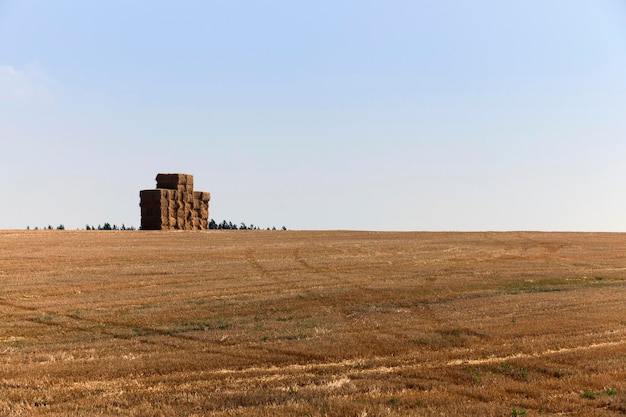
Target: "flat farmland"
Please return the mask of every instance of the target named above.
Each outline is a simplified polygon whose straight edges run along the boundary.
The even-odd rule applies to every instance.
[[[510,232],[504,233],[421,233],[310,231],[222,231],[194,232],[118,231],[0,231],[0,415],[53,416],[443,416],[458,415],[503,416],[564,415],[613,416],[626,414],[626,234]]]

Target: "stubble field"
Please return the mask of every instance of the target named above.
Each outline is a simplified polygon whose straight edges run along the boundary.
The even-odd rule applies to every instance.
[[[0,246],[0,415],[91,416],[95,415],[126,416],[439,416],[462,415],[501,416],[565,415],[612,416],[626,414],[626,234],[563,233],[413,233],[258,231],[163,232],[133,231],[1,231]]]

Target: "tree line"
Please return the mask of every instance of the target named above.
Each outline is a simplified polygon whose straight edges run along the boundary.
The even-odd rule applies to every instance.
[[[132,226],[128,227],[127,227],[123,224],[119,228],[116,224],[111,225],[110,223],[104,223],[104,225],[103,226],[99,225],[96,229],[92,224],[92,226],[86,225],[85,231],[86,230],[136,230],[136,228]]]
[[[106,222],[103,226],[99,224],[97,227],[88,224],[85,226],[85,230],[136,230],[136,228],[132,226],[126,226],[123,224],[120,226]],[[56,227],[49,225],[40,229],[39,227],[34,227],[32,230],[65,230],[65,225],[61,224]],[[31,229],[30,226],[27,226],[26,230],[31,230]]]
[[[223,220],[221,223],[217,223],[214,219],[211,219],[208,224],[208,228],[212,230],[277,230],[277,227],[267,227],[266,229],[262,229],[262,228],[253,224],[247,225],[243,222],[238,226],[230,221]],[[288,230],[283,224],[281,230]]]
[[[265,229],[253,224],[247,225],[243,222],[238,225],[230,221],[223,220],[220,224],[211,218],[208,224],[208,228],[212,230],[279,230],[275,227],[268,227]],[[84,230],[136,230],[136,228],[132,226],[126,226],[123,224],[120,226],[106,222],[102,225],[95,226],[87,224]],[[51,225],[41,228],[41,230],[65,230],[65,226],[62,223],[55,228]],[[283,224],[281,230],[288,230]],[[32,230],[40,230],[38,226]],[[29,225],[26,230],[31,230]]]

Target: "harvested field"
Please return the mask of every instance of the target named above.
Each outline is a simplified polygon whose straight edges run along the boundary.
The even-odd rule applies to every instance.
[[[626,414],[626,235],[586,233],[412,233],[256,231],[167,232],[155,231],[2,231],[0,237],[0,415],[107,416],[422,416],[477,415],[483,416],[540,415],[613,416]]]

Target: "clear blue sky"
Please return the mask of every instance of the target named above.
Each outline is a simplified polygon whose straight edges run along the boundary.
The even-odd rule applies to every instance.
[[[433,1],[408,0],[260,1],[152,1],[0,0],[0,228],[7,229],[63,224],[72,229],[105,222],[139,226],[139,189],[154,188],[157,172],[193,173],[197,189],[212,192],[211,218],[296,229],[437,230],[571,230],[626,231],[626,2],[617,0]]]

